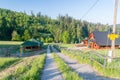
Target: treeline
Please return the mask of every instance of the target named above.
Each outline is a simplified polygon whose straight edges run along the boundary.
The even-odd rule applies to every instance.
[[[8,40],[23,41],[27,40],[31,38],[34,38],[40,40],[44,42],[55,42],[72,43],[79,42],[83,39],[87,37],[88,37],[89,33],[95,30],[104,31],[108,31],[109,27],[108,25],[103,25],[99,23],[97,24],[92,23],[85,21],[77,20],[72,17],[71,17],[67,15],[63,16],[60,15],[56,18],[58,19],[52,19],[49,17],[45,15],[41,15],[41,13],[39,12],[35,15],[31,10],[31,15],[27,15],[26,12],[17,12],[5,9],[0,9],[0,40]]]

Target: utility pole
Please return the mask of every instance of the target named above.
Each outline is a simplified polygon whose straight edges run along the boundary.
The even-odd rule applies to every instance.
[[[114,35],[116,31],[116,27],[117,17],[117,12],[118,4],[118,0],[115,0],[114,15],[113,26],[113,31],[112,31]],[[111,46],[112,44],[111,49],[112,53],[112,57],[114,57],[114,53],[115,45],[115,40],[112,40],[112,42]]]

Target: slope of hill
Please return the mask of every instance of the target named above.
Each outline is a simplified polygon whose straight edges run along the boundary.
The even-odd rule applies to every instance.
[[[27,40],[31,38],[35,38],[44,42],[58,42],[71,43],[78,42],[84,38],[89,36],[88,35],[88,34],[93,31],[97,29],[98,30],[103,31],[107,31],[108,29],[108,27],[106,25],[90,23],[90,22],[78,20],[74,19],[74,18],[67,15],[63,16],[59,15],[57,19],[52,19],[49,17],[45,15],[41,15],[41,13],[39,12],[36,14],[35,15],[32,11],[31,14],[32,15],[28,15],[24,12],[18,12],[0,8],[0,40],[10,40],[21,41]]]

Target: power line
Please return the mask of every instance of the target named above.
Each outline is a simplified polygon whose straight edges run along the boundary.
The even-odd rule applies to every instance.
[[[82,19],[92,10],[99,1],[100,0],[96,0],[95,2],[86,12],[81,18]]]

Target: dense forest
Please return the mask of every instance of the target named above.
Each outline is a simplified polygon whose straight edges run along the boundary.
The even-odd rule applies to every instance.
[[[83,39],[87,37],[88,37],[89,33],[95,30],[104,31],[108,31],[110,29],[109,25],[103,25],[99,23],[97,23],[97,24],[85,21],[78,20],[71,17],[66,14],[65,16],[59,15],[58,15],[57,19],[52,19],[49,17],[45,15],[43,15],[39,12],[36,14],[34,14],[31,10],[31,15],[26,14],[26,12],[18,12],[0,8],[0,40],[4,40],[23,41],[27,40],[31,38],[36,38],[34,39],[40,40],[44,42],[56,42],[71,43],[75,43],[79,42]]]

